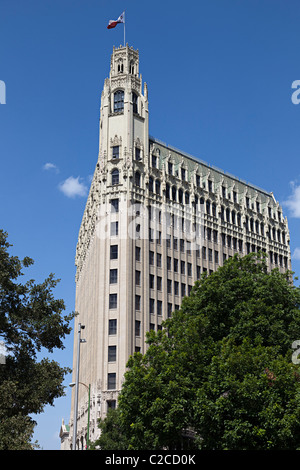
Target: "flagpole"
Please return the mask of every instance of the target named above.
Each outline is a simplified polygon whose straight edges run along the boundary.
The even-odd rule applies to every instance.
[[[124,13],[124,48],[126,43],[125,42],[125,10]]]

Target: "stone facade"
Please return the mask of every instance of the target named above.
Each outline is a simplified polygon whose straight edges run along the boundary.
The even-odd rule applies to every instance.
[[[108,408],[116,406],[118,393],[121,388],[128,357],[136,351],[145,352],[145,333],[151,329],[159,329],[163,320],[179,308],[183,297],[188,294],[194,283],[204,271],[213,272],[235,253],[245,254],[260,250],[267,252],[269,268],[291,269],[288,223],[273,195],[149,136],[148,93],[146,83],[142,93],[142,79],[139,73],[139,53],[127,46],[113,49],[109,77],[105,81],[101,98],[99,154],[79,233],[76,254],[76,310],[79,314],[75,321],[85,325],[84,336],[86,340],[80,351],[80,381],[87,386],[91,383],[90,418],[90,440],[95,440],[99,434],[97,419],[105,416]],[[77,435],[79,448],[84,448],[86,443],[88,398],[86,387],[79,385],[79,398]],[[73,425],[74,397],[73,393],[69,437],[64,433],[64,449],[71,447]],[[78,342],[74,340],[74,378]]]

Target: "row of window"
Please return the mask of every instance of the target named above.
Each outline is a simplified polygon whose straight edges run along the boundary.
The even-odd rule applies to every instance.
[[[124,111],[124,91],[122,90],[117,90],[114,94],[114,113],[120,113]],[[136,93],[132,92],[133,113],[138,113],[138,97]]]

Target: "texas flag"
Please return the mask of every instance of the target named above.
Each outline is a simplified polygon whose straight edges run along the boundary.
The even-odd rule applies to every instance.
[[[107,29],[111,29],[116,27],[117,24],[121,23],[125,23],[125,10],[118,18],[117,20],[110,20],[108,25],[107,28]]]

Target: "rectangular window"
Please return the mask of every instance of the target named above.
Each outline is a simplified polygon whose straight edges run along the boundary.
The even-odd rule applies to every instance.
[[[135,281],[137,286],[140,286],[141,284],[141,271],[136,270],[135,273]]]
[[[119,146],[114,146],[112,150],[112,158],[115,159],[119,159]]]
[[[107,384],[107,389],[110,390],[116,389],[116,373],[108,373]]]
[[[174,293],[175,295],[179,295],[179,283],[178,281],[174,281]]]
[[[135,320],[135,336],[139,337],[141,334],[141,322],[137,320]]]
[[[173,174],[173,164],[170,162],[168,162],[168,174],[171,175]]]
[[[115,362],[116,360],[116,348],[118,347],[114,346],[108,346],[108,362]]]
[[[172,280],[168,279],[167,282],[167,293],[170,294],[172,293]]]
[[[150,265],[154,265],[154,253],[155,252],[151,251],[149,253],[149,263]]]
[[[167,256],[167,270],[171,270],[171,257]]]
[[[136,261],[140,261],[141,259],[141,248],[137,246],[135,248],[135,253]]]
[[[152,274],[150,274],[149,283],[149,287],[152,289],[154,289],[154,275]]]
[[[213,261],[212,257],[213,259],[212,253],[212,249],[208,249],[208,258],[211,263]]]
[[[118,281],[118,270],[116,269],[110,269],[110,284],[116,284]]]
[[[119,199],[112,199],[111,202],[111,212],[113,212],[118,213],[119,211]]]
[[[107,400],[107,410],[112,409],[116,409],[116,400]]]
[[[117,333],[117,319],[110,319],[109,322],[109,333],[107,334],[112,335],[116,335]]]
[[[215,263],[218,264],[219,262],[219,252],[217,251],[215,251]]]
[[[192,276],[192,264],[190,263],[187,264],[188,268],[188,276]]]
[[[186,286],[183,282],[181,285],[181,295],[183,298],[186,294]]]
[[[181,261],[181,274],[185,274],[185,262],[183,261]]]
[[[135,150],[135,159],[139,161],[141,158],[140,148],[136,147]]]
[[[158,276],[157,279],[157,290],[160,291],[162,290],[162,277]]]
[[[140,310],[141,304],[141,296],[139,295],[135,295],[135,308],[136,310]]]
[[[162,315],[162,301],[158,300],[157,303],[157,315]]]
[[[116,293],[114,294],[109,294],[109,307],[110,309],[114,309],[117,308],[117,295]]]
[[[174,272],[178,272],[178,259],[174,258]]]
[[[157,267],[161,267],[161,254],[159,253],[157,253]]]
[[[167,305],[167,311],[168,317],[171,317],[172,311],[172,305],[173,304],[169,303]]]
[[[155,308],[155,300],[151,298],[149,300],[149,305],[150,313],[152,314],[156,313],[154,312]]]
[[[117,236],[118,234],[118,221],[114,221],[116,222],[111,222],[111,236]]]
[[[110,257],[111,261],[113,259],[118,259],[118,245],[111,245],[110,248]]]

